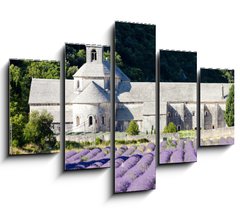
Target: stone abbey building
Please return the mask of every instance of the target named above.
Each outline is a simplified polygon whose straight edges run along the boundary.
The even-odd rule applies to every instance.
[[[65,79],[65,128],[66,132],[91,132],[110,131],[110,120],[111,116],[110,99],[110,62],[103,59],[103,47],[99,45],[86,45],[86,63],[73,75],[73,79]],[[130,121],[134,120],[138,123],[140,131],[145,132],[150,131],[155,129],[155,82],[132,82],[124,73],[120,68],[116,67],[115,73],[116,111],[116,121],[115,126],[117,131],[125,131]],[[196,128],[196,83],[176,83],[160,82],[160,131],[170,122],[174,122],[178,130],[192,129]],[[201,84],[201,124],[204,129],[209,129],[221,127],[225,127],[224,114],[225,106],[230,84],[221,84]],[[33,79],[31,83],[30,95],[29,100],[30,112],[34,110],[46,110],[53,115],[54,119],[53,126],[54,131],[59,132],[60,128],[60,80],[52,79]]]

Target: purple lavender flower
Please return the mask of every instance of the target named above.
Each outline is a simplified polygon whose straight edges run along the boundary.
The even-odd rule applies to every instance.
[[[71,157],[76,154],[77,154],[77,152],[72,150],[73,151],[69,151],[65,153],[65,160]]]
[[[105,163],[100,167],[103,168],[109,168],[110,166],[110,159],[109,161]]]
[[[193,151],[189,150],[190,151],[185,151],[184,158],[184,162],[196,162],[197,160],[197,158],[195,154],[194,149]]]
[[[137,164],[127,171],[123,176],[123,177],[127,177],[129,179],[133,180],[144,173],[150,165],[154,159],[154,154],[150,153],[145,154],[140,160],[139,160]]]
[[[128,156],[132,154],[136,149],[137,147],[134,145],[133,145],[127,149],[122,155],[123,156]]]
[[[155,144],[154,143],[150,143],[147,145],[147,149],[151,150],[152,151],[156,150],[155,149]]]
[[[151,164],[147,170],[143,175],[141,175],[135,180],[131,183],[127,190],[128,192],[133,191],[141,191],[155,189],[156,175],[156,171],[155,160],[153,160]]]
[[[139,160],[140,160],[142,156],[138,155],[134,155],[130,157],[125,161],[125,162],[121,164],[121,166],[116,169],[115,172],[115,178],[122,177],[127,171],[129,169],[136,165]]]
[[[141,144],[138,148],[143,154],[146,150],[146,146],[143,144]]]
[[[98,153],[102,151],[100,148],[96,148],[92,150],[87,154],[85,155],[84,156],[85,161],[88,161],[97,155]]]
[[[174,150],[171,156],[170,161],[172,163],[182,163],[183,162],[183,158],[184,154],[183,150],[179,150],[179,149],[175,151]]]
[[[91,159],[92,160],[99,160],[103,159],[106,155],[102,150],[101,152],[99,152],[96,156]]]
[[[227,137],[227,144],[230,145],[234,144],[234,138],[232,137]]]
[[[82,157],[86,155],[90,152],[88,149],[85,149],[80,152],[76,154],[75,154],[71,157],[69,157],[66,161],[65,159],[65,163],[76,163],[80,162]]]
[[[160,164],[164,164],[169,162],[170,161],[170,157],[172,154],[172,150],[163,150],[165,151],[161,151],[160,154]]]
[[[122,158],[118,158],[116,159],[115,160],[115,169],[119,167],[120,165],[121,167],[121,165],[125,160]]]
[[[184,149],[184,140],[180,140],[177,145],[177,149],[182,150]]]
[[[128,180],[125,178],[119,178],[115,179],[115,192],[117,193],[122,192],[126,192],[128,187],[129,187],[130,183],[129,180]]]

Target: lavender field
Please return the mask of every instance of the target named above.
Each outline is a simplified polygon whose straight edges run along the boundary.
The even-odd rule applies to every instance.
[[[141,191],[153,189],[155,188],[155,175],[156,171],[155,156],[155,144],[151,143],[145,144],[147,145],[142,144],[137,146],[135,145],[128,147],[124,145],[117,149],[115,155],[115,191],[116,193],[136,191]]]
[[[133,145],[129,146],[127,145],[122,145],[115,149],[115,192],[118,193],[123,192],[138,191],[154,189],[155,187],[155,175],[156,171],[155,158],[155,144],[151,143],[146,144]],[[65,170],[77,170],[86,169],[105,168],[110,167],[110,147],[106,147],[104,148],[85,149],[79,151],[71,150],[65,153]]]
[[[72,150],[65,153],[65,170],[72,170],[85,169],[104,168],[110,167],[110,147],[106,147],[104,148],[84,149],[85,150],[78,151]]]
[[[165,140],[160,143],[160,154],[159,158],[160,160],[160,164],[174,163],[178,163],[193,162],[197,161],[197,153],[196,142],[188,139],[182,139],[178,140],[171,140],[165,141]]]

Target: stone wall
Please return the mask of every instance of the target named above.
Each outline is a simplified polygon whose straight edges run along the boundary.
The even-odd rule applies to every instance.
[[[234,137],[234,127],[224,127],[226,128],[221,128],[206,130],[201,130],[201,139],[205,140],[206,139],[214,139],[224,137],[222,138],[230,137]]]

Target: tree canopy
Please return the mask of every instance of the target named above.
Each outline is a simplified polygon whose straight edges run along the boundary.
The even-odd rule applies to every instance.
[[[200,70],[201,74],[201,83],[234,83],[234,70],[220,69],[207,69],[203,68]]]
[[[60,78],[60,62],[55,61],[19,60],[10,60],[9,70],[10,82],[9,88],[10,94],[10,121],[12,133],[11,132],[12,145],[16,147],[21,147],[24,145],[25,141],[23,134],[23,131],[28,121],[29,108],[28,103],[31,81],[32,78],[58,79]]]
[[[33,143],[37,145],[41,150],[44,150],[48,148],[53,148],[56,142],[53,132],[51,129],[51,125],[53,121],[53,116],[45,111],[44,110],[41,114],[37,111],[32,111],[29,118],[29,122],[26,125],[24,129],[24,138],[27,144],[28,143]]]
[[[122,65],[117,64],[129,78],[133,81],[140,81],[142,82],[155,81],[155,25],[136,24],[132,23],[116,22],[115,25],[116,52],[121,56],[122,61]]]
[[[225,110],[224,117],[226,122],[229,127],[234,126],[234,85],[232,85],[229,90],[229,94],[226,102],[226,112]]]
[[[160,50],[160,82],[196,82],[197,80],[197,53],[195,52],[173,51],[167,50]]]

